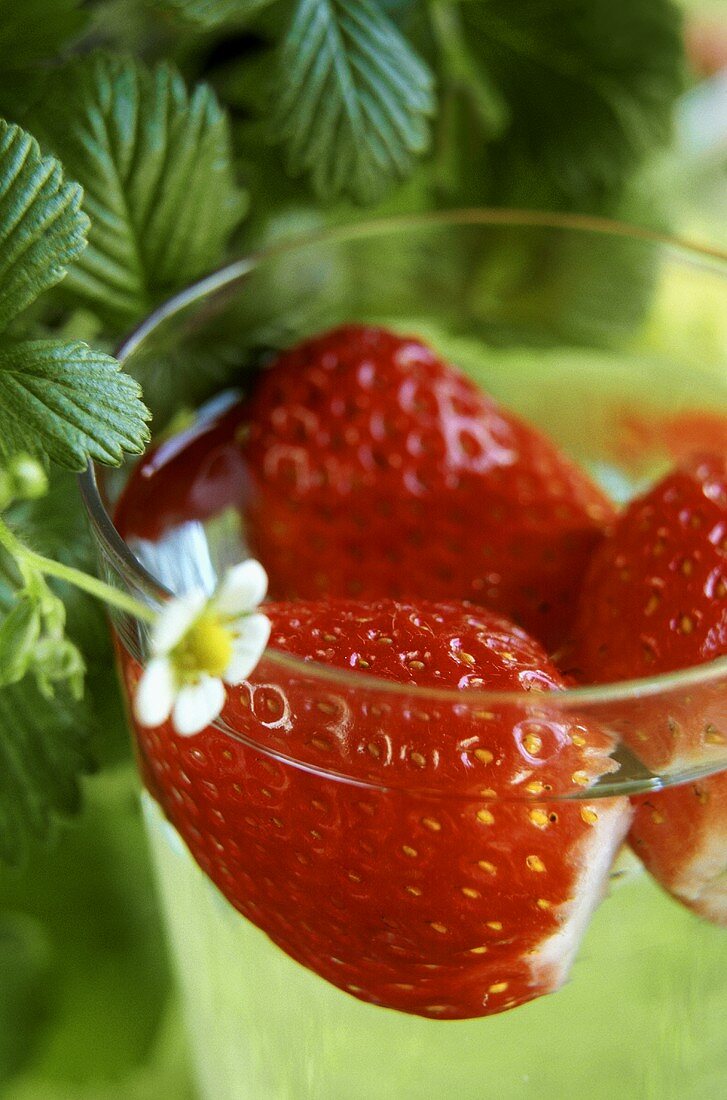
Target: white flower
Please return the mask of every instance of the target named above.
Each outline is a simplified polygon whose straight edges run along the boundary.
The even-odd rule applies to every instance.
[[[171,716],[176,732],[187,736],[200,732],[218,716],[225,702],[225,685],[237,684],[248,678],[258,663],[269,640],[271,625],[266,615],[256,610],[267,592],[267,576],[260,562],[250,559],[230,569],[214,594],[208,598],[202,591],[194,591],[173,599],[162,609],[153,627],[150,642],[151,657],[138,684],[134,701],[134,715],[141,724],[148,727],[159,726]]]

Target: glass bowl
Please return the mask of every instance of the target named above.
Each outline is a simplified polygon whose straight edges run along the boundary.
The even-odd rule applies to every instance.
[[[612,1096],[627,1069],[637,1095],[716,1095],[727,1085],[720,1020],[727,1009],[727,935],[663,893],[621,844],[629,827],[629,797],[659,800],[661,790],[727,769],[727,659],[654,678],[547,693],[415,689],[297,659],[271,648],[214,725],[195,738],[181,738],[168,726],[135,729],[146,814],[203,1093],[218,1100],[233,1097],[516,1097],[538,1088],[562,1096]],[[143,383],[165,428],[176,370],[197,380],[198,410],[166,447],[172,454],[216,424],[273,350],[344,322],[367,322],[421,337],[509,409],[544,431],[620,503],[654,481],[681,455],[708,445],[723,447],[727,394],[727,261],[720,255],[624,226],[583,218],[477,210],[358,224],[280,245],[231,264],[165,302],[123,343],[118,356]],[[198,585],[211,592],[225,567],[246,556],[245,526],[231,486],[242,474],[218,455],[204,476],[212,500],[222,485],[224,507],[204,508],[160,537],[120,537],[111,516],[128,473],[88,469],[81,484],[104,576],[151,603]],[[112,615],[125,684],[132,692],[147,650],[146,629],[128,616]],[[487,750],[488,722],[511,730],[515,765]],[[454,733],[451,761],[424,750],[434,730]],[[218,395],[222,363],[234,388]],[[396,753],[407,755],[407,767],[386,771]],[[565,743],[574,746],[571,770],[562,768]],[[447,897],[447,922],[430,899]],[[712,733],[693,743],[694,722]]]

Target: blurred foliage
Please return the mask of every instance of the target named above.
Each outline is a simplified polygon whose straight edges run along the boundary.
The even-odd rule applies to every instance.
[[[236,251],[363,216],[441,208],[489,204],[615,215],[661,229],[672,222],[695,177],[669,148],[673,104],[685,80],[678,10],[671,0],[461,0],[0,0],[0,113],[27,128],[85,190],[83,208],[91,220],[88,246],[63,287],[24,312],[20,336],[88,339],[106,350],[158,300]],[[59,589],[67,605],[69,635],[83,648],[88,668],[83,751],[90,747],[101,771],[90,779],[58,776],[60,813],[72,809],[83,786],[85,810],[70,828],[51,813],[45,842],[32,845],[24,867],[0,870],[0,1094],[10,1100],[183,1100],[192,1095],[137,805],[137,787],[103,614],[88,599]],[[13,519],[37,549],[90,569],[93,560],[73,477],[54,471],[46,499],[14,506]],[[236,363],[223,345],[195,350],[188,363],[149,363],[139,377],[158,424],[225,383]],[[480,265],[477,277],[519,294],[540,257],[508,250]],[[567,257],[569,277],[550,286],[556,306],[572,294],[595,297],[598,256]],[[0,734],[11,745],[12,699],[0,703]],[[53,737],[65,720],[36,712],[34,722]]]
[[[564,0],[549,4],[534,0],[516,3],[492,2],[434,6],[460,21],[456,39],[448,23],[440,24],[440,34],[448,36],[450,51],[458,41],[457,57],[462,59],[451,82],[451,65],[442,73],[442,87],[451,100],[454,123],[444,136],[451,148],[449,190],[464,192],[472,203],[490,202],[518,206],[607,211],[617,203],[633,169],[669,135],[673,100],[680,87],[680,75],[673,59],[679,24],[677,10],[645,0],[623,4],[605,0]]]
[[[50,849],[36,853],[27,873],[0,870],[0,1081],[7,1081],[1,1095],[12,1100],[89,1100],[183,1098],[187,1095],[187,1072],[164,953],[140,817],[137,784],[132,764],[127,761],[87,781],[86,811],[77,827],[57,835]]]

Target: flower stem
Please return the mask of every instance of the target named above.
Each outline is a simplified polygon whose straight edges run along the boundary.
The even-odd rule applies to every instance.
[[[158,615],[156,611],[132,596],[83,571],[48,558],[30,549],[15,536],[4,521],[0,518],[0,543],[22,568],[23,564],[46,576],[54,576],[84,591],[112,607],[130,614],[142,621],[153,623]]]

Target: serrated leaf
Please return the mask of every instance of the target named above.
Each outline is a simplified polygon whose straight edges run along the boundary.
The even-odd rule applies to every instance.
[[[151,70],[135,59],[109,56],[101,52],[60,69],[38,116],[38,129],[84,189],[84,208],[91,220],[88,249],[70,271],[65,287],[115,325],[126,325],[146,313],[153,304],[219,262],[230,232],[245,211],[244,194],[236,187],[231,163],[227,120],[210,88],[201,84],[190,94],[177,70],[165,63]]]
[[[0,351],[0,455],[8,456],[23,450],[46,455],[67,469],[82,470],[90,457],[105,463],[119,464],[124,452],[139,453],[148,439],[147,412],[141,401],[139,385],[121,370],[117,360],[80,342],[41,340],[6,344]]]
[[[80,9],[80,0],[0,0],[0,54],[3,72],[20,69],[34,62],[56,55],[64,42],[83,27],[86,17]]]
[[[273,0],[154,0],[155,6],[174,13],[189,23],[206,30],[213,29],[234,21],[243,21]]]
[[[671,0],[554,0],[492,0],[459,5],[468,48],[509,110],[509,123],[499,140],[486,145],[484,158],[475,161],[487,138],[473,116],[464,121],[458,144],[466,159],[462,174],[465,201],[491,201],[532,206],[566,206],[580,211],[607,208],[644,155],[669,138],[672,107],[682,86],[682,47],[680,14]]]
[[[281,47],[270,136],[286,144],[289,167],[293,174],[309,173],[315,191],[326,200],[345,192],[361,203],[373,202],[395,181],[406,177],[414,168],[416,158],[428,149],[430,138],[428,118],[434,111],[433,76],[389,18],[372,0],[298,0],[290,28]]]
[[[67,816],[77,812],[80,805],[79,777],[91,767],[86,746],[89,734],[83,708],[77,704],[64,703],[57,698],[49,702],[39,691],[32,677],[27,677],[19,683],[0,688],[0,858],[11,863],[22,862],[31,839],[44,840],[50,835],[55,816]]]
[[[78,184],[65,182],[61,164],[54,157],[42,157],[37,142],[23,130],[0,119],[0,332],[45,290],[62,280],[68,265],[83,251],[89,219],[81,212],[82,193]]]

